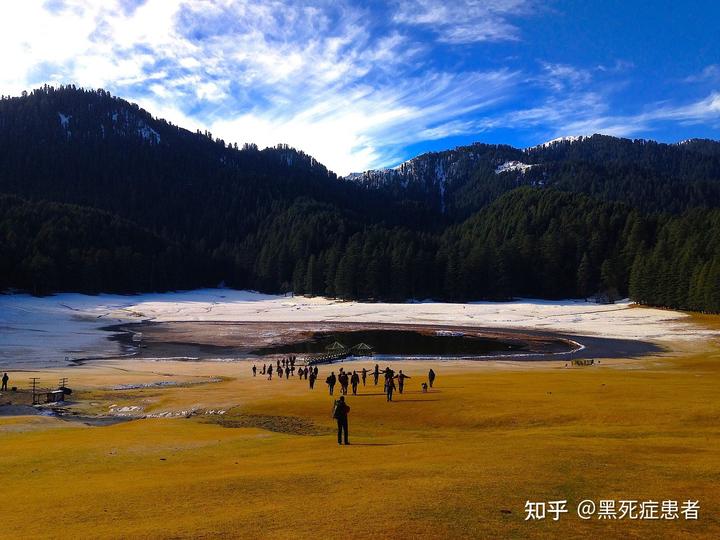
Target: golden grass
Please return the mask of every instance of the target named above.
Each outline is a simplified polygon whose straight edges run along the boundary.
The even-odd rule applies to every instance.
[[[720,537],[720,423],[718,351],[708,344],[703,354],[609,363],[590,368],[565,369],[563,362],[532,364],[433,365],[439,375],[435,391],[423,395],[418,388],[428,364],[413,362],[394,364],[413,377],[405,394],[389,405],[376,387],[368,385],[357,398],[349,395],[351,447],[336,446],[323,370],[317,388],[311,393],[303,382],[249,377],[249,364],[118,362],[99,364],[48,374],[48,381],[69,372],[82,412],[105,413],[110,404],[142,404],[146,412],[206,408],[227,408],[225,416],[141,420],[105,427],[91,427],[43,417],[0,418],[0,508],[3,537],[133,538],[236,537],[292,538],[313,537],[631,538]],[[583,521],[572,514],[576,503],[583,499],[701,500],[699,521]],[[524,503],[528,500],[568,499],[571,512],[559,521],[525,522]],[[117,384],[166,380],[201,383],[215,377],[223,380],[187,386],[117,391],[108,389]]]

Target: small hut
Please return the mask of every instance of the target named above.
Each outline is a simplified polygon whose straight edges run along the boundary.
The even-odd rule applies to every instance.
[[[374,349],[366,343],[361,343],[356,345],[352,348],[353,354],[357,356],[372,356],[374,353]]]
[[[348,350],[347,349],[344,345],[337,341],[336,341],[326,347],[326,351],[329,353],[337,354],[346,352]]]

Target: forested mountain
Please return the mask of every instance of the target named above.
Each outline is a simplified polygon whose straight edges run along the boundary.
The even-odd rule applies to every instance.
[[[506,299],[515,296],[566,297],[596,294],[629,295],[643,303],[720,312],[720,142],[697,139],[673,145],[600,136],[566,139],[523,150],[505,146],[478,144],[416,157],[395,169],[362,173],[340,178],[309,156],[285,146],[262,150],[250,144],[240,148],[204,133],[193,133],[154,117],[137,106],[104,92],[67,87],[45,87],[19,97],[0,98],[0,289],[21,288],[38,294],[58,290],[130,292],[208,286],[223,282],[230,286],[364,299],[434,298],[455,300]]]

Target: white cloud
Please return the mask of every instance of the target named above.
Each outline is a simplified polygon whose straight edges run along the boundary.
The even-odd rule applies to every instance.
[[[534,0],[463,0],[456,2],[401,0],[379,8],[342,0],[311,0],[301,3],[290,0],[151,0],[130,3],[126,0],[25,0],[0,7],[0,94],[14,94],[45,83],[71,83],[87,87],[101,87],[137,103],[155,115],[189,129],[209,129],[216,136],[232,142],[254,142],[261,146],[288,143],[310,154],[340,174],[388,165],[407,158],[403,148],[414,143],[501,128],[549,130],[557,133],[600,131],[627,134],[664,120],[685,123],[717,121],[719,94],[687,105],[660,104],[632,117],[609,114],[612,89],[596,80],[626,72],[633,64],[620,60],[612,67],[585,68],[559,62],[535,62],[524,70],[499,67],[481,69],[464,60],[478,43],[517,41],[521,36],[515,21],[542,7]],[[446,69],[433,60],[438,48],[458,52]],[[709,81],[718,67],[710,65],[699,77]]]
[[[421,26],[437,34],[440,41],[455,44],[488,41],[506,41],[519,39],[519,29],[508,20],[514,16],[528,15],[535,2],[528,0],[459,0],[455,1],[421,0],[401,0],[393,19],[399,23]]]

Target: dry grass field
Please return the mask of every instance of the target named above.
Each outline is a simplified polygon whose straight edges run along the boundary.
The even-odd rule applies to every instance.
[[[251,378],[249,363],[113,361],[50,372],[11,374],[17,382],[36,375],[46,382],[67,375],[74,389],[72,410],[79,414],[107,414],[110,408],[139,407],[133,414],[181,413],[174,418],[146,418],[101,427],[43,416],[0,417],[0,506],[2,537],[133,538],[239,537],[248,538],[464,538],[720,538],[720,351],[708,342],[689,352],[652,358],[607,361],[591,367],[566,368],[564,362],[431,364],[439,374],[435,389],[424,395],[419,389],[429,364],[416,361],[392,364],[412,376],[404,394],[387,404],[380,388],[369,385],[349,398],[351,446],[337,446],[324,378],[331,368],[324,366],[314,392],[307,389],[307,382]],[[699,520],[580,520],[574,511],[582,499],[700,500]],[[558,520],[525,521],[525,501],[567,500],[569,512]],[[162,382],[182,384],[118,389],[119,385]]]

